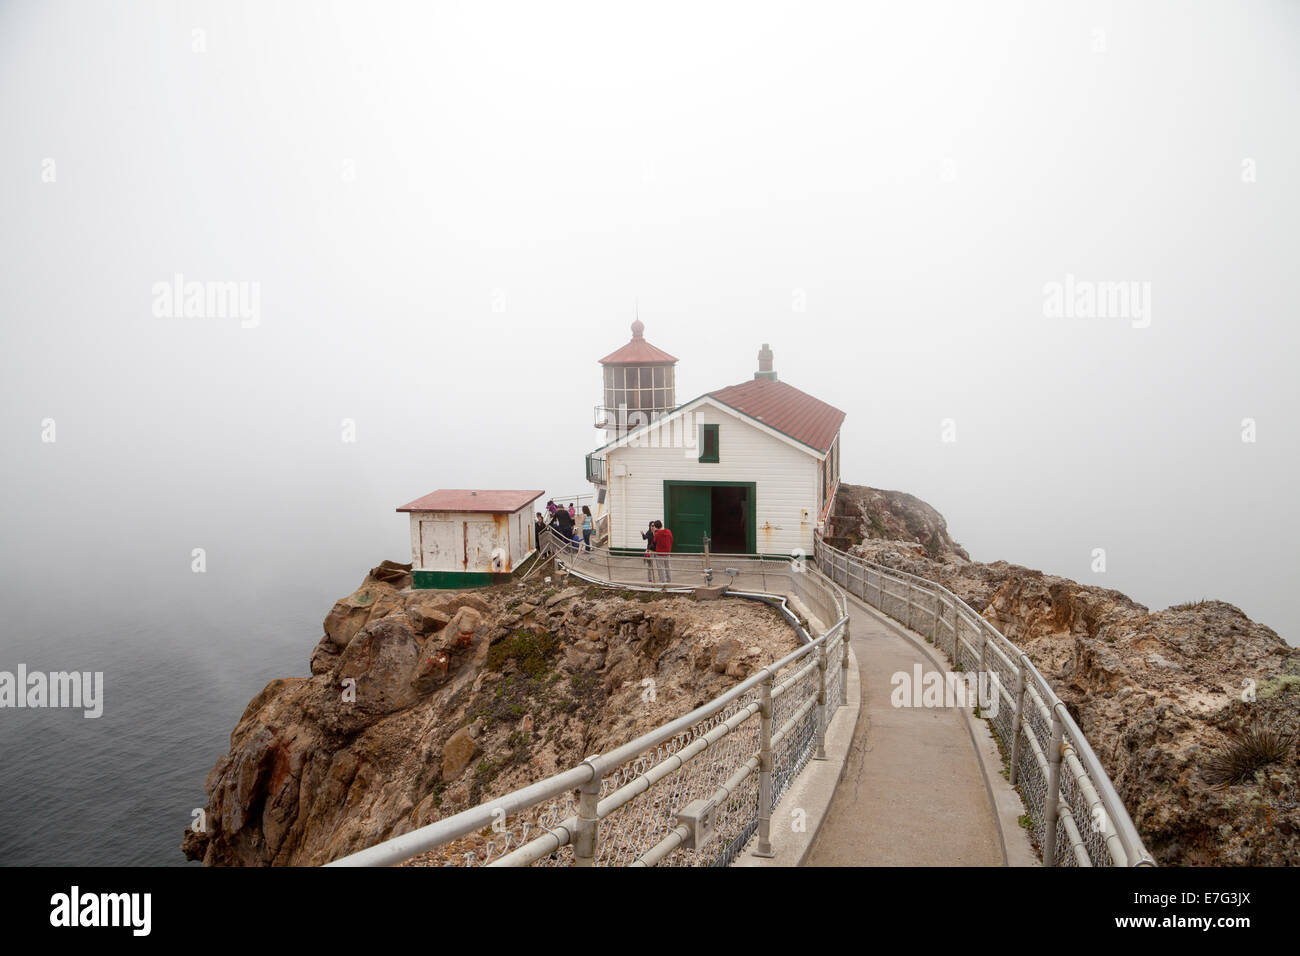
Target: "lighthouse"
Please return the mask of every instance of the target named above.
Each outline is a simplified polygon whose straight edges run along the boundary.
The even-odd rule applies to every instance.
[[[706,393],[679,406],[676,401],[675,374],[678,359],[646,341],[642,321],[633,322],[631,340],[602,359],[603,401],[595,410],[595,426],[603,431],[603,444],[586,457],[587,478],[594,486],[596,506],[594,542],[622,554],[643,554],[649,521],[662,521],[673,534],[673,551],[739,555],[798,556],[812,553],[815,530],[825,525],[839,481],[840,434],[845,412],[779,379],[772,347],[765,342],[758,353],[758,367],[751,379]]]
[[[632,338],[628,343],[599,360],[603,377],[603,402],[595,407],[595,426],[605,430],[607,442],[630,429],[644,425],[675,409],[675,367],[678,359],[648,342],[644,336],[645,325],[637,318],[631,325]]]

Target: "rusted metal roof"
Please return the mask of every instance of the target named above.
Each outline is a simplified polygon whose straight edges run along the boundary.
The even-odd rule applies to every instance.
[[[844,412],[784,382],[762,379],[756,379],[708,393],[715,400],[784,434],[789,437],[822,453],[829,450],[846,416]]]
[[[601,365],[640,365],[670,363],[676,363],[678,359],[647,342],[643,337],[644,325],[638,319],[631,325],[633,336],[630,342],[598,361]]]
[[[428,511],[512,513],[543,496],[544,491],[507,490],[440,489],[397,508],[396,512],[424,512]]]

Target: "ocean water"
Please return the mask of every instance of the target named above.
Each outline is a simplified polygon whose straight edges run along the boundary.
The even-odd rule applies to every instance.
[[[71,709],[5,709],[0,712],[0,865],[132,865],[149,866],[190,865],[178,847],[195,808],[206,806],[205,776],[229,745],[229,736],[249,700],[272,678],[309,675],[309,656],[321,633],[321,622],[333,599],[317,595],[250,597],[244,604],[158,606],[142,599],[130,615],[81,613],[73,621],[57,614],[28,624],[5,639],[0,669],[14,671],[21,662],[31,671],[86,670],[104,672],[104,715],[92,720]]]

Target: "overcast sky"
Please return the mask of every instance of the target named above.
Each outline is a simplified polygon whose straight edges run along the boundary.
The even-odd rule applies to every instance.
[[[975,559],[1004,559],[1120,590],[1153,608],[1200,597],[1221,597],[1298,641],[1297,344],[1296,222],[1300,220],[1300,9],[1293,3],[519,4],[6,2],[0,5],[0,437],[5,445],[3,578],[20,605],[7,626],[30,626],[42,609],[100,609],[193,588],[242,604],[290,583],[324,611],[382,557],[409,560],[404,502],[440,487],[535,487],[556,495],[583,491],[583,455],[599,444],[591,407],[601,400],[598,358],[626,341],[637,299],[649,341],[678,356],[679,399],[752,377],[760,344],[771,342],[780,378],[846,410],[842,474],[850,482],[912,492],[937,507]],[[252,283],[257,315],[193,317],[159,304],[157,285],[185,281]],[[1052,314],[1051,288],[1134,282],[1126,314]],[[193,548],[207,549],[208,574],[191,574]],[[1094,548],[1106,549],[1106,573],[1092,571]]]

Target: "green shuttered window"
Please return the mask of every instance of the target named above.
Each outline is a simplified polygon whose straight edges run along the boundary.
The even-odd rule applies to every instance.
[[[719,426],[715,424],[706,424],[701,426],[700,445],[700,455],[698,461],[702,463],[719,463]]]

